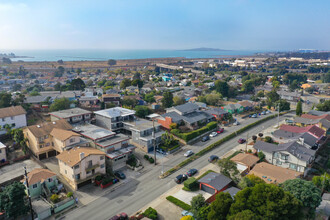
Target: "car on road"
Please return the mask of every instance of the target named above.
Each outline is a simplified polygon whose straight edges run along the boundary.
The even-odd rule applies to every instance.
[[[219,133],[217,134],[220,134],[224,132],[224,128],[221,128],[215,132]]]
[[[219,159],[219,157],[215,155],[211,155],[208,160],[210,162],[211,162],[215,161]]]
[[[183,210],[181,213],[182,216],[192,216],[193,218],[193,213],[190,212],[186,210]]]
[[[239,144],[242,144],[246,142],[246,140],[242,138],[241,137],[238,141]]]
[[[191,150],[189,150],[183,155],[186,157],[188,157],[194,154],[195,153]]]
[[[177,184],[179,184],[183,182],[188,179],[188,176],[184,174],[181,174],[177,176],[174,180]]]
[[[190,177],[196,174],[198,171],[197,169],[190,169],[187,173],[188,176]]]
[[[213,132],[208,136],[213,137],[217,136],[218,133],[217,132]]]
[[[127,220],[128,219],[128,215],[127,214],[123,212],[123,213],[118,214],[110,218],[109,220]]]
[[[118,171],[114,173],[115,176],[121,179],[125,179],[126,177],[124,173],[120,171]]]
[[[209,140],[210,139],[209,136],[205,136],[202,138],[202,142],[205,142]]]

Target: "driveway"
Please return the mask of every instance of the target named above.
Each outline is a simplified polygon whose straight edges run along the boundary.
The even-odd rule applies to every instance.
[[[186,202],[184,203],[190,204],[193,197],[198,195],[201,194],[205,199],[206,200],[213,195],[211,194],[201,190],[196,191],[192,192],[186,191],[181,189],[181,190],[174,194],[173,193],[173,197],[174,197],[180,200]]]

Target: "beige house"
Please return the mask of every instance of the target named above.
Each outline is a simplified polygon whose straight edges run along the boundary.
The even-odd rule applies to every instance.
[[[52,138],[52,145],[56,151],[61,153],[62,152],[65,150],[69,149],[78,144],[82,142],[81,141],[80,135],[72,131],[55,128],[51,131],[50,135]]]
[[[91,183],[93,178],[100,174],[105,174],[106,172],[105,157],[106,153],[101,151],[97,149],[86,147],[75,147],[56,156],[58,158],[60,173],[76,191],[80,187],[85,185]]]
[[[259,161],[259,158],[256,156],[249,154],[240,153],[229,160],[231,160],[235,162],[237,166],[237,168],[240,172],[243,175],[249,172],[254,165]]]
[[[56,149],[54,147],[53,140],[53,136],[51,136],[51,131],[52,133],[53,129],[70,130],[72,129],[72,127],[66,120],[62,119],[57,121],[52,122],[48,122],[36,125],[29,126],[23,129],[24,137],[27,138],[27,145],[34,155],[39,159],[44,159],[52,156],[56,156],[58,153]]]
[[[0,144],[0,164],[6,161],[7,160],[6,151],[6,147],[1,141]]]

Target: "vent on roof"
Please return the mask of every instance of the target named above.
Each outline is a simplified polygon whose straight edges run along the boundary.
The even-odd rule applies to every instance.
[[[36,126],[39,128],[42,126],[38,125]]]
[[[51,123],[56,124],[56,122],[54,121]]]

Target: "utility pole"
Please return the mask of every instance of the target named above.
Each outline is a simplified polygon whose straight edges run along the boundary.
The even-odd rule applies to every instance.
[[[31,199],[30,194],[28,179],[26,166],[24,166],[25,174],[26,183],[28,195],[29,203],[30,206],[31,220],[35,219],[34,218],[33,212]]]
[[[155,132],[154,119],[152,119],[153,125],[153,138],[154,152],[154,158],[155,166],[157,164],[156,161],[156,147]]]
[[[247,153],[247,149],[248,139],[248,133],[247,133],[246,146],[245,153]]]
[[[278,129],[279,127],[279,122],[280,108],[280,102],[278,105],[278,121],[277,119]]]

